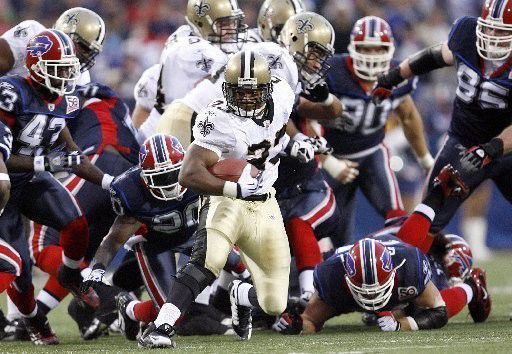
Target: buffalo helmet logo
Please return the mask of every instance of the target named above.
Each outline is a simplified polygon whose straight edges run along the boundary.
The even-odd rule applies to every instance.
[[[148,155],[148,151],[145,144],[143,144],[140,146],[139,153],[139,161],[141,165],[143,164],[145,160]]]
[[[211,9],[211,7],[209,3],[204,0],[202,0],[200,1],[194,5],[194,10],[195,8],[196,14],[200,17],[204,17]]]
[[[385,250],[382,254],[381,258],[383,270],[387,272],[391,272],[393,268],[393,264],[391,256],[389,252],[390,251]]]
[[[298,19],[296,25],[297,23],[297,31],[300,33],[305,33],[313,30],[314,28],[314,26],[311,20],[311,17],[303,19]]]
[[[27,47],[27,52],[33,57],[38,57],[43,55],[49,51],[53,45],[53,43],[49,37],[45,35],[41,35],[33,38],[29,43]]]

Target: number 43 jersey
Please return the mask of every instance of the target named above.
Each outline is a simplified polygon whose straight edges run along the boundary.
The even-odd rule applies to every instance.
[[[133,167],[119,176],[112,182],[110,190],[111,196],[112,206],[116,214],[132,217],[145,224],[151,233],[157,233],[157,236],[172,235],[174,241],[179,244],[192,237],[197,228],[198,222],[198,212],[199,200],[197,195],[189,190],[184,194],[182,198],[169,201],[159,200],[153,197],[142,180],[140,167]]]
[[[476,42],[476,33],[477,19],[473,17],[461,17],[454,25],[449,35],[448,46],[454,56],[457,68],[458,85],[455,99],[452,119],[449,133],[459,138],[462,144],[468,146],[486,142],[500,133],[506,127],[512,123],[512,110],[510,104],[512,97],[512,67],[510,59],[489,75],[485,75],[485,66],[491,63],[484,62],[477,53]]]
[[[0,119],[11,129],[13,137],[12,154],[35,156],[45,153],[56,141],[61,131],[66,125],[66,119],[75,118],[80,112],[82,100],[78,95],[72,94],[60,97],[54,102],[45,101],[31,85],[28,79],[18,76],[0,78]]]
[[[273,85],[272,99],[267,103],[267,113],[260,119],[243,118],[236,115],[227,105],[225,99],[212,102],[198,114],[193,130],[194,144],[212,151],[218,155],[220,160],[229,159],[241,159],[246,160],[261,170],[277,168],[280,157],[288,143],[289,137],[286,133],[286,125],[292,110],[295,99],[294,93],[287,82],[273,75],[272,79]],[[270,179],[262,182],[270,188],[277,178],[277,173],[263,174],[263,178]],[[269,192],[265,189],[262,193]]]

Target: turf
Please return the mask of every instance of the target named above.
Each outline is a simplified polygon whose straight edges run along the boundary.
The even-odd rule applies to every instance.
[[[488,283],[493,300],[493,309],[490,317],[486,323],[475,325],[465,310],[451,320],[447,326],[440,330],[417,332],[384,333],[374,328],[367,328],[362,325],[358,314],[336,318],[328,322],[320,334],[305,336],[284,336],[268,331],[254,331],[251,341],[241,342],[230,336],[182,337],[177,339],[177,352],[246,353],[263,353],[286,352],[302,353],[337,352],[385,352],[412,353],[416,352],[443,353],[508,353],[512,352],[512,324],[509,320],[510,305],[512,305],[512,253],[503,253],[498,255],[490,262],[483,264],[488,273]],[[119,353],[140,352],[135,342],[127,342],[121,335],[112,335],[92,341],[85,342],[80,339],[75,325],[67,316],[65,312],[66,306],[61,306],[50,315],[50,320],[61,341],[60,346],[50,347],[37,347],[25,342],[0,342],[0,352],[78,352]],[[5,301],[2,297],[1,302],[4,308]]]

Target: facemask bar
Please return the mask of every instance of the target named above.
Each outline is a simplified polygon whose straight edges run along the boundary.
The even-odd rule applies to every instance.
[[[74,92],[78,78],[80,77],[80,63],[77,57],[72,58],[68,58],[57,60],[39,60],[34,71],[38,78],[32,78],[37,82],[42,83],[37,79],[42,79],[47,89],[61,96]],[[60,76],[59,71],[63,68],[67,68],[67,77]]]
[[[329,58],[333,55],[332,51],[317,43],[308,43],[304,49],[304,53],[298,52],[292,53],[299,69],[299,76],[301,81],[305,84],[306,88],[312,88],[322,81],[330,68],[330,66],[327,62]],[[308,58],[313,57],[311,60],[317,61],[319,68],[312,68],[308,66]]]
[[[178,182],[176,177],[176,182],[165,185],[161,185],[158,183],[156,181],[158,177],[175,172],[179,172],[182,164],[180,161],[180,163],[172,166],[157,168],[149,170],[147,169],[142,169],[141,176],[145,183],[148,187],[151,194],[157,199],[167,201],[181,198],[187,189],[182,187]]]
[[[218,18],[212,24],[212,29],[214,33],[210,34],[207,39],[213,44],[219,46],[220,49],[226,53],[235,53],[242,49],[243,45],[247,41],[248,27],[249,26],[244,23],[245,17],[241,9],[235,11],[233,16]]]
[[[271,98],[272,88],[272,83],[256,85],[246,84],[240,85],[224,82],[223,85],[223,91],[228,105],[236,115],[245,118],[257,119],[262,117],[266,112],[268,100]],[[251,90],[255,93],[251,96],[255,98],[243,99],[239,99],[237,91],[241,89],[246,90],[249,94]],[[248,108],[243,108],[245,106]]]
[[[477,49],[478,53],[483,59],[490,60],[503,60],[508,58],[512,50],[512,26],[499,23],[499,22],[491,20],[485,20],[481,18],[478,18],[476,31],[477,39]],[[501,36],[486,34],[485,31],[493,31],[491,30],[505,31],[509,34]]]
[[[372,81],[376,81],[379,74],[383,74],[389,70],[391,61],[394,53],[395,48],[393,44],[389,43],[382,43],[377,44],[368,42],[352,42],[348,47],[349,53],[353,61],[353,66],[357,76],[364,80]],[[358,51],[360,46],[377,47],[386,47],[386,53],[379,54],[375,53],[369,54],[365,54]]]

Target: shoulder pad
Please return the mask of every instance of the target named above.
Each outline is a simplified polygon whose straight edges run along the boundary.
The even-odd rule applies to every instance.
[[[195,144],[213,151],[220,156],[222,152],[232,147],[236,144],[236,139],[232,128],[230,124],[230,118],[229,110],[224,100],[219,100],[213,102],[198,114],[193,129],[193,135]]]

